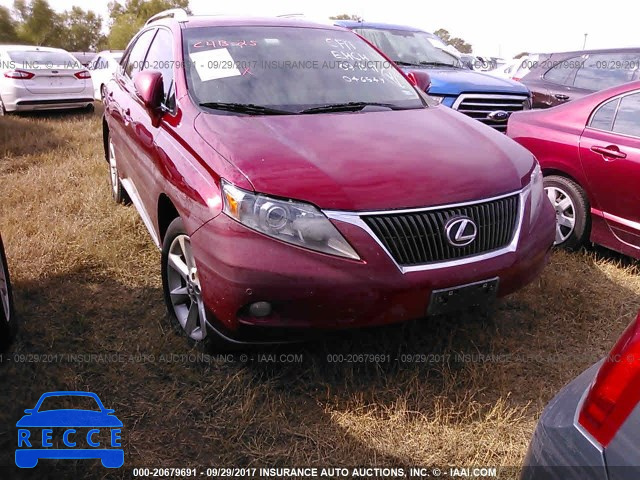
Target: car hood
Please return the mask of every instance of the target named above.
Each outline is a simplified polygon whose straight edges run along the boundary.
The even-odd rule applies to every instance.
[[[16,424],[17,427],[115,427],[123,427],[122,423],[117,417],[97,411],[81,410],[51,410],[23,416]]]
[[[200,114],[195,121],[195,129],[213,148],[247,177],[257,192],[310,202],[322,208],[358,211],[406,208],[445,204],[486,198],[515,191],[523,187],[533,166],[532,154],[501,133],[449,108],[441,106],[414,110],[275,116],[247,116]]]
[[[529,91],[525,85],[508,79],[495,77],[487,74],[467,69],[445,68],[428,68],[424,69],[431,76],[431,85],[429,89],[429,93],[435,95],[458,95],[465,92],[486,93],[521,94],[528,95]],[[406,73],[416,68],[403,68]]]

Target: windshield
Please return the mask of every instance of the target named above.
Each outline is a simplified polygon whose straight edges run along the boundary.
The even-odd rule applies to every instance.
[[[65,52],[57,52],[39,51],[35,50],[31,51],[21,50],[17,50],[13,51],[8,51],[9,58],[15,63],[20,65],[24,68],[50,68],[53,66],[71,68],[78,68],[80,65],[76,58]]]
[[[39,412],[66,409],[72,409],[96,411],[102,411],[93,397],[81,395],[62,395],[60,396],[49,396],[44,399],[38,410]]]
[[[414,31],[360,28],[355,30],[393,60],[401,64],[422,65],[441,65],[455,67],[461,67],[460,61],[452,54],[442,49],[447,47],[440,39],[426,32]]]
[[[294,113],[314,107],[355,102],[392,104],[396,108],[423,108],[424,104],[414,88],[395,67],[365,42],[352,33],[343,31],[297,27],[200,27],[185,29],[183,37],[186,75],[189,91],[198,104],[225,103],[257,105]]]

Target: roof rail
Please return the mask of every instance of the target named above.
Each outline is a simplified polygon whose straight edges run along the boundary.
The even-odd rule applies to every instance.
[[[277,15],[278,18],[306,18],[305,14],[301,13],[292,13],[290,14],[285,14]]]
[[[156,14],[151,17],[146,21],[145,26],[155,21],[166,18],[173,18],[179,21],[183,21],[188,19],[189,15],[185,9],[181,8],[175,8],[162,11]]]

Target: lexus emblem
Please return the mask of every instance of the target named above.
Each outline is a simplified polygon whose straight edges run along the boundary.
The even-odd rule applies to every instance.
[[[491,112],[487,115],[487,119],[492,120],[498,122],[505,122],[509,119],[510,115],[510,112],[505,111],[501,110]]]
[[[468,217],[458,216],[449,219],[445,225],[445,232],[447,241],[453,246],[458,247],[462,247],[470,244],[477,238],[477,227],[473,220]]]

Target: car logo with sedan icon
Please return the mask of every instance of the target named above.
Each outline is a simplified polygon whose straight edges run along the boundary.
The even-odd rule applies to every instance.
[[[105,468],[120,468],[124,463],[124,452],[121,446],[121,430],[123,423],[113,414],[114,410],[106,409],[95,393],[76,391],[45,392],[39,399],[34,408],[25,410],[26,414],[17,422],[18,432],[18,447],[15,452],[15,464],[21,468],[34,468],[40,459],[100,459]],[[79,405],[84,408],[66,408],[70,405]]]

